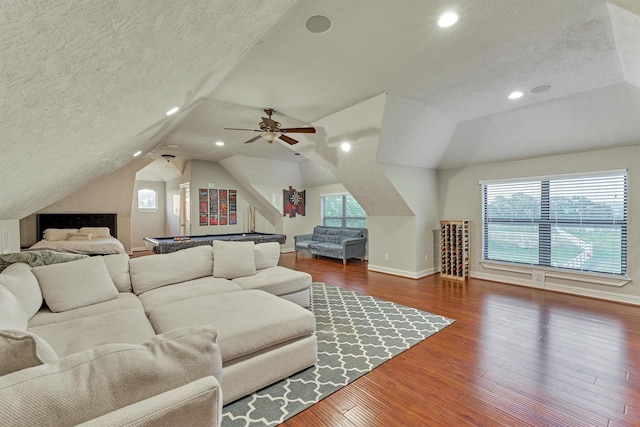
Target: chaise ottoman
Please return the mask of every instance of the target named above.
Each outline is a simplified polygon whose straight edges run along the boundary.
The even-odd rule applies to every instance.
[[[315,364],[317,359],[317,345],[315,333],[315,317],[310,311],[294,303],[260,290],[248,290],[244,291],[204,296],[165,304],[155,308],[149,315],[149,319],[157,334],[184,326],[211,325],[216,329],[218,336],[217,340],[222,358],[223,369],[221,385],[225,404],[253,392]]]

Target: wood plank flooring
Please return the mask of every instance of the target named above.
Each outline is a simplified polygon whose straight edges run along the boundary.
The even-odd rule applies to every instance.
[[[367,271],[365,263],[352,259],[346,267],[338,260],[291,253],[281,255],[280,265],[311,273],[314,281],[320,281],[455,319],[455,323],[398,356],[284,423],[287,427],[356,426],[597,426],[609,427],[640,426],[640,307],[632,306],[475,279],[460,282],[441,279],[439,274],[416,280]]]

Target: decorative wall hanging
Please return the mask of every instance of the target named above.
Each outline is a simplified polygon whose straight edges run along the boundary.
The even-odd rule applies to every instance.
[[[233,225],[237,224],[237,190],[199,188],[199,222],[200,226]]]
[[[299,191],[295,190],[290,185],[289,190],[283,189],[283,216],[289,214],[290,218],[294,217],[298,214],[305,217],[305,190]]]

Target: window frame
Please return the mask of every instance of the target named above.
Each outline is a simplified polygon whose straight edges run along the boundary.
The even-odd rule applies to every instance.
[[[158,196],[158,191],[150,188],[141,188],[136,191],[136,205],[137,211],[142,212],[156,212],[159,210],[158,201],[159,203]],[[155,207],[148,207],[140,206],[140,192],[147,191],[154,193],[154,201]]]
[[[332,220],[340,220],[342,225],[338,226],[344,228],[349,227],[346,223],[350,220],[361,220],[364,226],[360,227],[352,227],[355,228],[366,228],[366,211],[364,216],[360,217],[347,216],[347,198],[349,197],[364,211],[364,209],[350,193],[335,193],[331,194],[325,194],[320,196],[321,214],[321,221],[323,226],[333,226],[331,225],[327,225],[327,219]],[[332,216],[325,216],[325,202],[327,197],[335,197],[340,195],[342,198],[342,217]]]
[[[481,181],[481,203],[482,219],[481,230],[482,238],[481,259],[483,263],[496,263],[517,266],[531,267],[574,274],[581,274],[619,278],[628,278],[628,226],[629,214],[628,209],[629,183],[627,170],[611,170],[580,173]],[[589,227],[615,230],[619,226],[620,238],[620,272],[604,271],[553,265],[552,251],[554,247],[551,229],[555,227]],[[551,185],[564,181],[579,180],[587,181],[607,177],[613,180],[622,179],[623,199],[621,203],[622,215],[619,219],[614,215],[609,219],[589,218],[582,210],[579,219],[559,216],[552,217],[551,207],[553,195],[551,191]],[[528,262],[490,257],[489,250],[490,235],[489,230],[490,224],[518,224],[535,226],[538,230],[538,262]],[[487,191],[489,185],[516,185],[520,184],[524,187],[526,183],[539,183],[540,199],[536,207],[539,211],[539,216],[533,215],[528,219],[512,217],[496,217],[488,218],[489,206]],[[611,270],[615,263],[607,265]],[[519,191],[509,193],[510,197]]]

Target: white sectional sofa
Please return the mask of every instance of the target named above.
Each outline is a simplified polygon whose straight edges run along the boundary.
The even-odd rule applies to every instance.
[[[24,263],[11,264],[0,275],[0,426],[47,425],[177,425],[220,425],[221,406],[315,364],[317,355],[314,315],[304,307],[309,305],[311,278],[309,274],[277,266],[280,248],[278,243],[229,242],[217,241],[211,246],[199,246],[172,253],[130,259],[124,254],[93,257],[32,268]]]

